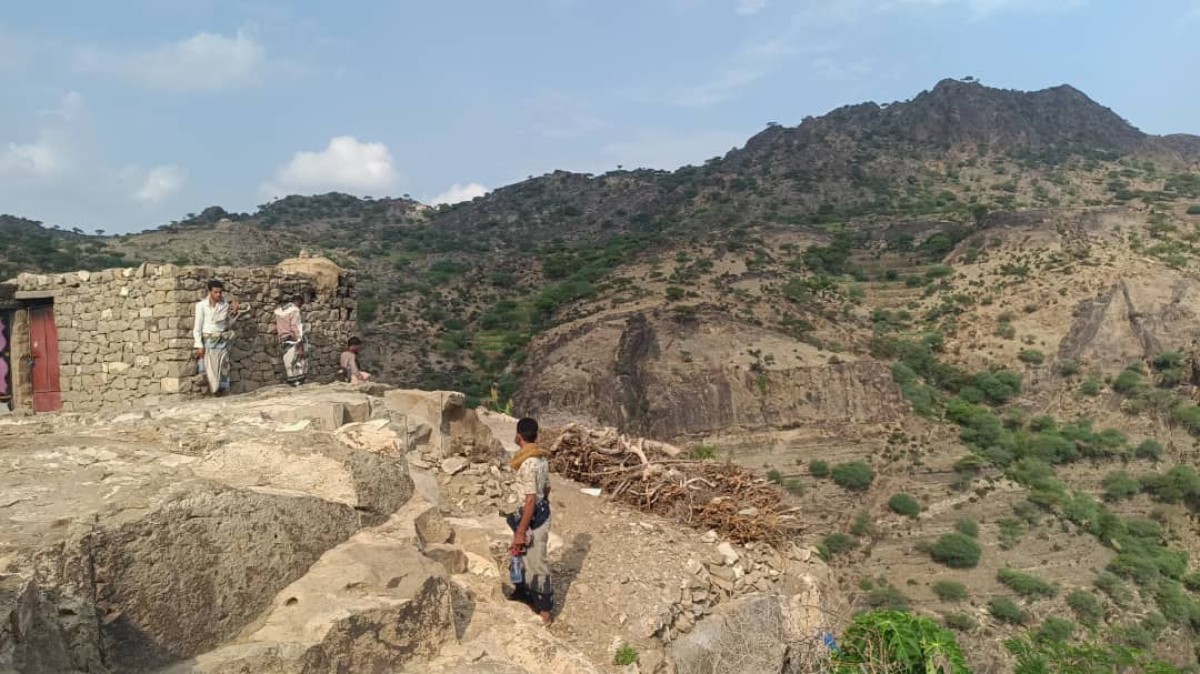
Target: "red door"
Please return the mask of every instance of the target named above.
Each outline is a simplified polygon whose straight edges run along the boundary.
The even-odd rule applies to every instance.
[[[61,409],[60,375],[57,331],[52,306],[43,306],[30,309],[31,354],[33,359],[32,367],[33,405],[35,412],[53,412]]]

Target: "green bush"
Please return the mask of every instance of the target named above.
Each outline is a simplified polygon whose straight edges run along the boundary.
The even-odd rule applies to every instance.
[[[635,648],[627,644],[622,644],[614,656],[614,665],[623,667],[631,665],[638,662],[639,658],[639,653]]]
[[[1141,489],[1141,484],[1125,471],[1115,471],[1107,475],[1102,482],[1104,489],[1104,497],[1106,501],[1115,502],[1129,499],[1136,495]]]
[[[1039,365],[1045,362],[1045,355],[1040,351],[1032,349],[1024,349],[1019,353],[1018,358],[1023,362],[1030,364]]]
[[[870,515],[868,511],[862,510],[857,513],[855,519],[850,528],[850,533],[855,536],[862,537],[869,537],[872,533]]]
[[[816,460],[809,463],[809,471],[812,476],[816,478],[824,478],[830,476],[830,470],[828,464],[824,461]]]
[[[1044,620],[1035,637],[1039,642],[1046,643],[1064,643],[1071,639],[1075,629],[1075,624],[1069,620],[1051,616]]]
[[[772,469],[767,472],[767,477],[768,481],[774,484],[782,484],[784,480],[783,475],[778,469]]]
[[[864,601],[873,609],[899,611],[908,611],[910,607],[910,599],[900,590],[889,583],[884,582],[868,591]]]
[[[701,445],[693,449],[692,454],[692,458],[699,460],[711,460],[716,458],[717,452],[716,448],[710,445]]]
[[[804,484],[798,479],[792,478],[787,480],[784,485],[785,489],[791,494],[797,496],[802,495],[805,490]]]
[[[833,481],[840,486],[851,491],[864,491],[868,490],[874,478],[873,470],[865,463],[858,461],[839,464],[833,467],[831,474]]]
[[[1068,605],[1081,623],[1091,626],[1097,625],[1104,617],[1104,610],[1099,600],[1093,593],[1083,590],[1075,590],[1068,595],[1066,599]],[[1113,580],[1120,584],[1120,580],[1113,576]]]
[[[968,598],[968,591],[966,586],[960,582],[948,580],[941,580],[934,583],[932,587],[935,594],[941,601],[950,602],[961,602]]]
[[[826,536],[823,542],[824,547],[828,550],[831,555],[841,554],[855,549],[858,545],[858,541],[853,537],[843,533],[836,532]]]
[[[1059,363],[1058,367],[1058,371],[1061,376],[1070,377],[1077,375],[1080,371],[1081,367],[1077,360],[1064,360]]]
[[[972,538],[978,538],[979,532],[979,527],[977,522],[970,518],[961,518],[956,523],[955,527],[958,532],[959,533]]]
[[[1155,601],[1164,618],[1170,623],[1178,627],[1187,627],[1193,614],[1200,609],[1187,593],[1182,584],[1176,581],[1161,581],[1158,586],[1155,593]]]
[[[942,536],[931,546],[929,552],[933,560],[951,568],[962,569],[973,568],[977,565],[983,551],[975,539],[960,533],[950,533]]]
[[[1029,619],[1028,614],[1020,608],[1017,604],[1007,597],[1000,596],[992,598],[987,604],[989,612],[993,617],[1002,622],[1020,626],[1026,624]]]
[[[1099,395],[1102,389],[1102,380],[1097,376],[1091,375],[1080,385],[1080,393],[1084,395],[1093,397]]]
[[[1125,583],[1115,574],[1109,571],[1104,571],[1099,574],[1093,584],[1108,596],[1113,602],[1119,606],[1126,606],[1133,598],[1133,593]]]
[[[1141,459],[1148,459],[1157,462],[1161,459],[1163,452],[1163,446],[1157,441],[1153,439],[1146,439],[1137,446],[1134,453],[1135,457]]]
[[[1127,368],[1121,372],[1113,382],[1112,386],[1113,390],[1119,393],[1126,394],[1134,393],[1142,387],[1142,376],[1140,372],[1131,368]]]
[[[978,628],[978,623],[975,618],[969,615],[961,613],[950,613],[945,615],[943,619],[946,626],[960,632],[971,632]]]
[[[1051,598],[1057,594],[1057,587],[1032,575],[1009,568],[1001,568],[997,574],[997,581],[1009,588],[1019,595],[1026,598]]]
[[[998,323],[995,330],[995,335],[1007,339],[1014,339],[1016,336],[1016,328],[1010,323]]]
[[[918,501],[910,495],[902,493],[894,494],[889,500],[888,506],[895,513],[912,518],[918,517],[921,511],[921,507]]]
[[[843,633],[837,650],[832,657],[832,674],[860,674],[865,671],[885,671],[908,674],[938,670],[946,674],[969,674],[969,668],[953,633],[943,628],[929,618],[899,611],[874,611],[858,615]]]
[[[1181,405],[1172,412],[1172,418],[1194,435],[1200,435],[1200,406],[1192,405]]]
[[[1136,672],[1160,674],[1179,674],[1179,670],[1172,666],[1152,659],[1137,651],[1131,651],[1119,645],[1103,641],[1078,644],[1070,644],[1041,641],[1036,638],[1024,637],[1004,641],[1005,649],[1014,656],[1013,674],[1111,674],[1115,672]],[[1128,644],[1144,651],[1150,644],[1140,645]]]
[[[1187,207],[1186,213],[1189,215],[1200,215],[1200,204],[1193,204]]]
[[[1024,532],[1024,527],[1021,520],[1014,518],[1004,518],[998,521],[1000,544],[1001,549],[1006,550],[1011,550],[1017,543]]]

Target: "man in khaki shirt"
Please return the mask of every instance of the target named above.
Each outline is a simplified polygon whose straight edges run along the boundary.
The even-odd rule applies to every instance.
[[[520,509],[508,516],[508,523],[514,532],[510,554],[523,556],[526,581],[515,586],[512,598],[530,604],[548,627],[552,623],[553,593],[548,556],[548,541],[550,528],[549,475],[547,452],[537,445],[538,425],[535,419],[523,418],[518,423],[515,441],[520,449],[509,465],[516,474],[513,489]]]

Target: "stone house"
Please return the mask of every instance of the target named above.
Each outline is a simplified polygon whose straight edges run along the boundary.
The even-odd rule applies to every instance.
[[[302,257],[264,268],[216,268],[145,264],[135,268],[39,275],[26,273],[0,286],[0,410],[43,412],[84,410],[138,403],[156,403],[198,395],[207,391],[197,374],[192,333],[195,304],[204,297],[206,281],[215,278],[224,281],[227,297],[239,299],[243,312],[235,324],[231,356],[231,393],[246,392],[285,381],[272,311],[285,299],[298,294],[307,297],[302,313],[309,340],[308,381],[330,381],[337,375],[339,354],[356,330],[355,278],[324,258]]]

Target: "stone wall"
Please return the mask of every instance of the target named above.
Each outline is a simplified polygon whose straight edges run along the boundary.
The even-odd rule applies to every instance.
[[[213,277],[224,281],[227,298],[240,300],[242,312],[233,329],[231,392],[238,393],[285,381],[272,312],[283,299],[300,293],[308,298],[301,314],[310,339],[308,381],[331,381],[337,373],[339,354],[356,329],[355,279],[326,261],[314,258],[301,268],[322,267],[323,275],[296,273],[297,265],[261,268],[211,268],[145,264],[136,268],[48,275],[23,274],[16,279],[19,299],[52,298],[58,334],[63,410],[69,411],[193,396],[206,391],[197,375],[192,333],[195,303],[205,296],[205,283]],[[17,408],[29,409],[30,401],[26,397]],[[23,337],[14,330],[15,342]]]

